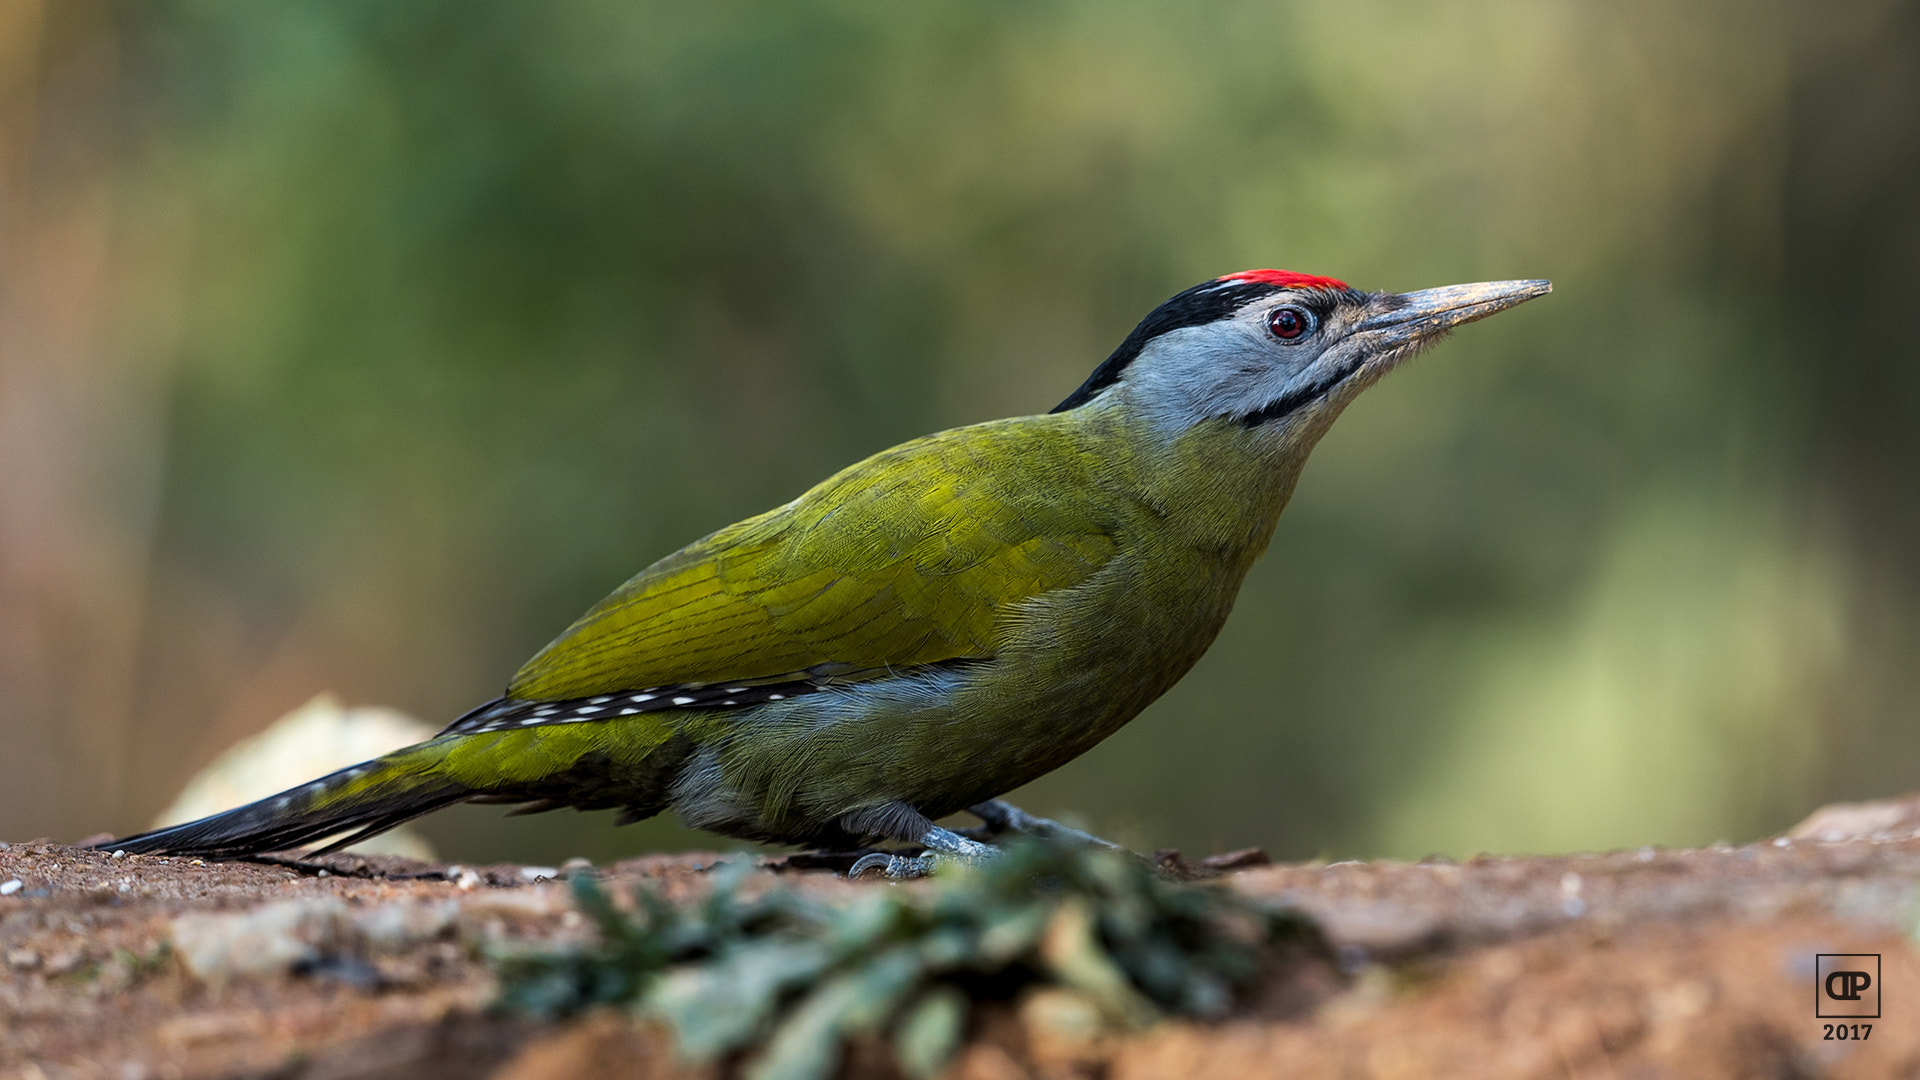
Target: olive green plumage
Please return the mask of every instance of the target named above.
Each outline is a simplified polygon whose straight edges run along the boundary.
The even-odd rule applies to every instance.
[[[1113,420],[1067,413],[992,422],[918,439],[852,466],[785,506],[717,532],[654,564],[600,603],[521,669],[508,686],[510,697],[565,701],[637,687],[801,677],[823,666],[846,688],[960,661],[951,694],[931,708],[907,696],[818,723],[819,702],[797,696],[742,720],[732,710],[653,712],[611,722],[545,726],[450,738],[435,771],[475,791],[511,786],[535,798],[582,759],[608,757],[616,774],[629,775],[652,754],[684,760],[704,750],[717,760],[724,786],[679,808],[692,823],[762,839],[845,841],[831,823],[852,810],[903,800],[936,818],[997,795],[1069,761],[1129,720],[1190,668],[1222,626],[1244,574],[1264,547],[1298,470],[1279,463],[1253,483],[1207,483],[1194,463],[1212,460],[1222,448],[1193,446],[1139,461]],[[670,795],[656,773],[623,789],[620,805],[663,808]],[[1251,432],[1223,421],[1184,435],[1182,441],[1251,443]],[[381,781],[371,775],[332,796],[345,802]]]
[[[1402,327],[1408,298],[1359,293],[1331,280],[1263,272],[1196,286],[1156,312],[1061,411],[973,425],[913,440],[847,468],[786,505],[720,530],[652,564],[585,614],[512,677],[505,697],[463,718],[434,740],[224,815],[115,843],[130,849],[235,854],[284,848],[348,831],[374,832],[452,801],[473,800],[622,808],[630,820],[671,808],[689,824],[745,838],[840,845],[876,838],[923,839],[932,819],[981,803],[1068,762],[1123,725],[1186,673],[1219,632],[1247,570],[1266,547],[1310,449],[1350,398],[1432,334],[1345,349],[1371,325]],[[1309,358],[1286,340],[1256,340],[1265,310],[1281,304],[1330,339]],[[1251,366],[1271,352],[1270,372]]]
[[[520,670],[508,686],[511,697],[566,699],[640,687],[791,676],[827,663],[862,672],[995,656],[1013,605],[1089,579],[1116,553],[1115,522],[1096,494],[1108,480],[1096,444],[1063,414],[983,424],[918,439],[847,468],[787,505],[721,530],[650,566],[601,602]]]

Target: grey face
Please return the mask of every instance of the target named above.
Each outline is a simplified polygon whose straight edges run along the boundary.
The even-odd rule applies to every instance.
[[[1252,426],[1337,411],[1371,383],[1455,326],[1470,322],[1550,291],[1548,281],[1532,280],[1458,285],[1403,294],[1324,290],[1279,290],[1257,299],[1212,322],[1170,330],[1148,341],[1118,380],[1119,395],[1157,431],[1171,438],[1202,421],[1224,419]]]

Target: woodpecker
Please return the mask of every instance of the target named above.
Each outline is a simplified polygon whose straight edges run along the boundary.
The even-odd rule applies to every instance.
[[[514,674],[503,695],[464,714],[431,739],[222,814],[109,842],[124,851],[232,858],[283,851],[331,838],[330,851],[455,802],[511,803],[530,810],[618,808],[623,824],[672,810],[686,825],[741,839],[842,849],[886,841],[920,845],[925,855],[877,854],[855,869],[917,877],[945,858],[990,858],[993,848],[934,820],[969,809],[994,831],[1070,832],[1000,801],[999,796],[1065,764],[1113,733],[1181,678],[1216,638],[1251,565],[1267,546],[1311,450],[1354,397],[1447,331],[1551,291],[1544,279],[1465,284],[1400,294],[1362,291],[1330,277],[1267,269],[1228,274],[1180,292],[1151,313],[1051,412],[975,424],[911,440],[844,469],[787,504],[714,532],[653,563],[584,614]]]

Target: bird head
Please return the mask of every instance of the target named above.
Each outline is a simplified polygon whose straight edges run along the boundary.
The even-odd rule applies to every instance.
[[[1152,311],[1074,393],[1053,410],[1124,408],[1144,418],[1149,429],[1171,439],[1209,420],[1271,431],[1286,443],[1311,443],[1359,392],[1448,331],[1552,290],[1546,280],[1519,280],[1457,285],[1406,293],[1365,292],[1334,278],[1267,269],[1230,274],[1187,289]]]

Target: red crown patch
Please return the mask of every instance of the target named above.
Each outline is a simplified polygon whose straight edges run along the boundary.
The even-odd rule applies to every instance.
[[[1216,280],[1225,281],[1244,281],[1268,284],[1283,288],[1321,288],[1343,290],[1350,289],[1346,283],[1334,278],[1275,269],[1257,269],[1224,275]]]

